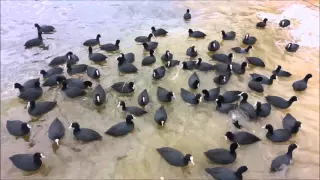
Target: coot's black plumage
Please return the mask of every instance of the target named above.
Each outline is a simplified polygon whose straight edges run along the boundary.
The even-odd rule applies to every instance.
[[[239,94],[243,93],[240,91],[227,91],[222,95],[223,97],[223,102],[226,103],[231,103],[239,100],[240,98]]]
[[[290,145],[289,145],[287,153],[282,155],[278,156],[272,161],[270,169],[271,172],[280,171],[285,167],[283,166],[287,166],[291,164],[292,162],[292,154],[293,150],[294,150],[299,146],[296,144],[292,144]]]
[[[217,73],[222,74],[230,73],[232,68],[232,65],[230,64],[219,63],[217,64],[212,65],[214,66],[214,69]]]
[[[120,101],[118,105],[119,108],[121,106],[123,111],[133,114],[135,116],[141,116],[147,113],[148,112],[143,109],[139,107],[131,106],[129,106],[127,107],[124,101]]]
[[[215,88],[209,90],[209,91],[205,89],[203,90],[202,91],[203,95],[204,93],[203,99],[206,101],[215,101],[218,97],[220,93],[220,87]]]
[[[173,92],[166,90],[166,89],[159,86],[158,85],[157,92],[157,96],[160,101],[165,102],[171,102],[174,97],[175,99],[175,96]]]
[[[212,52],[214,52],[220,49],[220,43],[218,41],[214,40],[215,41],[211,41],[208,46],[208,50]]]
[[[247,166],[242,166],[235,172],[231,169],[223,167],[207,168],[204,170],[213,177],[218,180],[241,180],[243,179],[242,174],[248,170]]]
[[[248,132],[242,131],[238,131],[240,132],[231,133],[233,132],[228,132],[225,134],[226,138],[233,142],[235,142],[241,145],[245,145],[252,144],[256,142],[261,141],[259,140],[261,139],[256,136]]]
[[[119,48],[120,40],[116,40],[115,44],[109,43],[105,44],[100,46],[100,49],[106,51],[110,51],[110,52],[119,50]]]
[[[44,114],[49,112],[50,111],[56,106],[57,102],[55,101],[40,101],[42,102],[29,101],[27,106],[28,112],[31,116],[40,116]]]
[[[294,102],[298,100],[296,96],[291,97],[288,102],[287,100],[286,100],[281,97],[275,96],[267,96],[265,97],[268,102],[274,106],[281,109],[285,109],[289,108],[292,104]]]
[[[185,70],[193,70],[196,66],[196,61],[183,61],[181,65],[181,68]]]
[[[195,68],[201,71],[209,71],[214,70],[214,66],[211,64],[204,62],[203,63],[201,58],[198,58],[197,62],[196,60],[196,64]]]
[[[229,113],[229,111],[234,109],[239,105],[235,104],[228,104],[224,103],[224,97],[220,95],[219,95],[216,101],[217,104],[216,109],[218,111],[222,113],[227,113],[225,114]]]
[[[17,154],[10,157],[8,158],[12,161],[13,165],[19,169],[26,171],[34,171],[39,170],[42,164],[41,158],[46,158],[41,153],[37,152],[38,153],[30,154]]]
[[[257,40],[256,37],[251,36],[248,34],[246,34],[243,40],[243,43],[247,45],[254,45],[255,44]]]
[[[165,75],[166,70],[164,66],[160,66],[162,67],[159,67],[153,70],[153,74],[152,75],[153,79],[159,80],[160,79],[164,77]]]
[[[149,102],[149,95],[146,89],[145,89],[139,94],[138,99],[138,104],[141,106],[146,106]]]
[[[252,47],[250,44],[247,48],[235,47],[231,48],[234,52],[239,53],[243,53],[244,54],[249,53],[250,49],[252,49]]]
[[[276,69],[272,71],[272,73],[280,77],[290,77],[292,74],[289,72],[282,70],[281,71],[282,67],[279,65],[277,65]]]
[[[45,70],[41,70],[39,73],[40,75],[41,73],[44,79],[45,79],[53,75],[58,74],[62,74],[63,72],[63,68],[59,67],[54,67],[46,71]]]
[[[95,39],[91,39],[87,40],[82,44],[85,46],[91,46],[92,47],[93,46],[100,45],[100,40],[99,40],[101,37],[100,33],[99,35],[98,33]]]
[[[99,70],[99,69],[96,68],[91,66],[88,66],[87,69],[87,75],[92,78],[95,79],[99,79],[100,78],[101,74]]]
[[[229,164],[234,162],[237,156],[236,151],[237,147],[238,149],[238,144],[236,143],[232,143],[230,146],[229,150],[222,148],[211,149],[205,152],[204,153],[207,158],[211,161],[215,163],[222,164]]]
[[[91,129],[87,128],[80,128],[80,126],[77,122],[73,122],[69,127],[69,129],[73,128],[73,134],[76,139],[80,141],[87,142],[98,140],[102,140],[102,136],[97,132]]]
[[[207,35],[206,34],[200,31],[194,31],[191,29],[188,30],[189,36],[189,37],[198,38],[203,38]]]
[[[190,161],[194,166],[193,158],[191,154],[189,154],[183,155],[180,151],[170,147],[163,147],[161,148],[157,148],[158,153],[167,161],[170,165],[175,166],[183,167],[188,165]]]
[[[173,58],[173,54],[169,52],[171,51],[167,50],[166,51],[161,57],[161,60],[166,61],[172,60]]]
[[[234,62],[230,63],[232,64],[232,71],[236,74],[240,74],[238,75],[245,74],[247,65],[247,62],[243,62],[240,64]]]
[[[167,114],[165,109],[164,106],[161,106],[160,108],[156,110],[154,117],[155,122],[159,125],[161,126],[165,126],[164,125],[166,122],[167,118]]]
[[[90,60],[97,63],[106,62],[107,56],[103,55],[105,54],[98,53],[94,53],[92,52],[92,48],[93,47],[89,46],[88,50],[89,52],[89,56],[88,54],[89,60]]]
[[[38,32],[38,37],[33,39],[28,40],[25,44],[24,43],[25,48],[30,48],[34,47],[41,46],[43,45],[43,41],[42,34],[41,32]]]
[[[307,84],[309,79],[312,78],[312,74],[307,74],[304,78],[304,79],[296,81],[292,84],[293,89],[296,91],[305,91],[303,90],[307,89]]]
[[[37,88],[38,87],[37,83],[38,83],[40,79],[38,78],[33,78],[35,79],[30,79],[23,83],[22,87],[25,89],[28,88]],[[15,84],[19,84],[21,88],[21,85],[19,83],[15,83],[14,87],[15,86],[17,85]]]
[[[7,120],[6,125],[7,131],[13,136],[19,137],[22,136],[28,135],[30,132],[31,126],[28,124],[20,120]]]
[[[190,104],[196,105],[200,103],[201,101],[201,94],[195,94],[191,92],[186,90],[187,89],[181,88],[181,96],[184,101]]]
[[[213,60],[215,60],[219,62],[226,63],[228,64],[232,62],[233,54],[234,53],[229,53],[228,55],[224,54],[214,54],[211,56]]]
[[[257,28],[265,28],[266,26],[266,24],[268,20],[267,18],[263,18],[265,19],[261,22],[258,22],[256,25]]]
[[[267,139],[268,139],[273,142],[284,142],[290,139],[291,137],[291,132],[289,130],[285,129],[278,129],[274,130],[273,126],[271,124],[267,124],[264,128],[268,130],[268,132],[266,134]]]
[[[288,130],[292,133],[294,133],[294,134],[298,132],[301,127],[302,129],[302,124],[301,122],[296,120],[296,118],[295,118],[289,113],[288,112],[284,118],[283,118],[282,122],[283,128]]]
[[[286,19],[284,19],[280,21],[279,24],[280,27],[286,27],[290,25],[291,24],[290,20]]]
[[[20,85],[19,83],[15,83],[14,86],[14,88],[18,88],[20,92],[18,96],[19,98],[27,101],[36,100],[40,97],[41,97],[41,96],[43,92],[42,88],[40,86],[40,82],[36,82],[35,85],[35,87],[29,88],[25,88],[25,87]]]
[[[200,86],[200,80],[196,72],[195,72],[189,77],[188,82],[188,84],[191,89],[198,89]]]
[[[265,67],[265,64],[263,60],[259,58],[255,57],[246,57],[247,61],[252,65],[259,67]]]
[[[105,104],[106,98],[106,93],[103,87],[99,84],[98,84],[93,91],[93,101],[95,105],[99,106],[103,104],[104,102]]]
[[[79,61],[79,57],[77,55],[73,54],[71,54],[70,56],[69,54],[69,59],[67,60],[67,64],[73,65],[77,63]]]
[[[126,135],[131,132],[134,128],[134,124],[132,120],[133,120],[134,116],[132,115],[128,115],[125,122],[121,122],[114,125],[104,133],[114,137],[118,137]]]
[[[86,72],[88,65],[84,64],[78,64],[71,66],[72,65],[67,63],[66,65],[67,67],[67,73],[70,75],[79,74],[77,73],[82,73]]]
[[[180,61],[178,60],[171,60],[167,61],[167,63],[165,65],[166,68],[169,68],[174,67],[180,64]]]
[[[67,86],[67,82],[65,81],[62,82],[62,86],[61,90],[65,93],[65,95],[71,98],[73,98],[86,95],[86,93],[83,89],[73,86]]]
[[[267,76],[265,76],[260,74],[254,73],[250,74],[250,76],[254,79],[259,78],[257,77],[261,77],[263,78],[261,82],[262,84],[271,85],[273,84],[273,80],[277,79],[276,78],[276,75],[274,74],[271,75],[269,79]]]
[[[271,111],[271,105],[272,104],[268,103],[261,104],[261,102],[257,102],[256,105],[256,111],[255,109],[257,116],[261,117],[265,117],[269,116],[269,115]]]
[[[236,33],[234,31],[226,32],[223,30],[221,31],[222,35],[222,39],[225,40],[231,40],[235,39]]]
[[[134,92],[135,88],[135,86],[133,82],[119,82],[115,83],[111,86],[113,90],[114,89],[116,92],[121,93],[130,93]]]
[[[56,86],[60,83],[58,82],[61,81],[66,80],[66,77],[62,75],[58,74],[54,74],[56,75],[53,75],[49,77],[43,82],[42,86],[47,87],[51,87]]]
[[[135,38],[135,41],[141,43],[150,42],[152,37],[153,37],[153,34],[151,33],[147,36],[139,36]]]
[[[69,56],[73,54],[72,52],[68,52],[68,53],[62,56],[55,57],[54,60],[53,58],[49,64],[49,66],[57,66],[65,64],[69,59]]]
[[[292,43],[288,43],[290,44],[287,44],[285,48],[287,50],[285,51],[292,52],[296,52],[299,48],[299,44]]]
[[[121,58],[119,57],[118,59],[117,57],[118,63],[118,68],[119,72],[124,73],[134,73],[138,72],[138,70],[132,63],[126,62],[126,59],[121,57]]]
[[[242,98],[241,102],[240,100],[240,104],[239,106],[242,111],[251,119],[255,119],[257,115],[256,116],[256,112],[253,106],[252,104],[251,106],[251,104],[247,102],[248,96],[248,94],[246,93],[241,93],[240,95]]]
[[[231,75],[232,74],[226,74],[224,75],[217,75],[216,78],[215,76],[213,80],[215,84],[220,85],[225,85],[229,82]]]
[[[65,133],[65,128],[62,122],[57,118],[55,118],[55,119],[51,124],[49,127],[48,132],[48,136],[51,140],[55,141],[58,146],[59,144],[60,139],[64,137]]]
[[[186,12],[183,17],[184,17],[184,20],[190,20],[191,18],[190,10],[188,9],[187,8]]]
[[[156,62],[156,57],[154,55],[154,50],[150,50],[149,53],[150,55],[143,58],[142,62],[142,66],[147,66],[152,64]]]
[[[157,42],[150,42],[146,43],[147,42],[143,43],[143,46],[146,51],[155,50],[157,48],[158,44]]]
[[[196,49],[195,46],[192,46],[188,48],[186,52],[186,55],[191,57],[195,57],[199,54],[198,53]]]
[[[40,25],[36,23],[34,26],[37,28],[38,32],[41,32],[45,34],[51,33],[55,32],[55,28],[53,26],[49,25],[44,25],[40,26]]]
[[[155,37],[160,36],[166,36],[168,32],[165,30],[161,28],[156,29],[155,27],[151,27],[152,32]]]
[[[120,57],[116,58],[119,60],[120,58],[121,62],[128,63],[133,63],[135,59],[135,55],[132,53],[128,53],[124,54],[122,53],[121,52]]]
[[[250,89],[259,93],[262,93],[264,90],[264,86],[263,88],[261,81],[262,83],[263,78],[262,77],[259,77],[255,78],[249,81],[248,86]]]
[[[81,89],[85,89],[89,87],[92,87],[92,82],[90,81],[84,81],[80,79],[70,78],[71,79],[67,79],[66,82],[68,87],[76,87]],[[61,83],[65,80],[58,78],[58,82]]]

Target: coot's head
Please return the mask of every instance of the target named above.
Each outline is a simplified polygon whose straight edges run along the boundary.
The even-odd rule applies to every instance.
[[[263,22],[265,23],[269,20],[267,18],[264,18]]]
[[[231,144],[230,147],[230,152],[234,153],[238,147],[241,147],[236,143],[235,142]]]
[[[120,42],[120,40],[116,40],[116,45],[118,46]]]
[[[229,131],[227,132],[226,132],[225,136],[227,140],[228,138],[231,142],[233,139],[233,133]]]
[[[73,128],[76,129],[80,129],[80,127],[79,123],[75,122],[74,122],[70,124],[69,129]]]
[[[34,26],[39,29],[40,29],[40,25],[36,23],[35,22]]]
[[[195,165],[193,158],[194,157],[190,154],[186,154],[184,158],[186,161],[187,159],[187,161],[192,163],[192,165]]]
[[[96,37],[96,39],[102,38],[101,37],[101,35],[99,33]]]
[[[14,86],[14,88],[18,88],[19,90],[24,88],[23,87],[21,84],[17,83],[15,83]]]
[[[273,126],[270,124],[268,124],[263,127],[261,128],[267,129],[269,133],[273,133]]]
[[[306,82],[311,78],[312,78],[312,74],[307,74],[304,79]]]
[[[135,89],[135,84],[133,82],[129,82],[128,84],[130,89],[133,90]]]
[[[125,102],[124,101],[120,101],[117,107],[121,107],[119,106],[123,107],[121,108],[125,107]]]
[[[132,121],[135,117],[132,115],[128,115],[126,118],[126,123],[129,124],[133,124],[133,121]]]
[[[39,161],[41,158],[45,158],[46,157],[42,154],[38,152],[36,152],[33,156],[33,157],[35,161]]]
[[[291,144],[288,148],[288,152],[291,152],[295,149],[299,147],[296,143]]]
[[[190,11],[188,8],[186,12],[189,13]]]
[[[193,33],[193,31],[194,30],[190,29],[188,30],[189,34]]]
[[[154,31],[156,30],[155,27],[151,27],[151,30]]]

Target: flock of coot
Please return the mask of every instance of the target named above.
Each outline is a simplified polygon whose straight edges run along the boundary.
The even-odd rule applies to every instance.
[[[232,53],[226,54],[215,53],[210,57],[218,63],[212,64],[204,61],[200,58],[181,62],[173,59],[173,55],[168,49],[161,57],[164,66],[156,67],[151,75],[154,80],[161,80],[169,69],[178,66],[184,70],[196,70],[188,79],[189,89],[196,90],[200,88],[201,81],[196,71],[213,72],[217,73],[212,82],[219,87],[208,90],[202,90],[202,94],[189,91],[185,88],[181,88],[180,97],[188,104],[197,105],[203,100],[207,102],[216,104],[216,111],[227,114],[232,110],[237,109],[245,113],[249,119],[254,120],[260,117],[267,117],[271,112],[271,106],[282,109],[288,109],[298,98],[294,96],[287,100],[281,97],[270,95],[265,97],[266,103],[258,102],[254,106],[247,101],[249,97],[246,92],[232,91],[220,92],[220,86],[226,85],[232,76],[246,75],[246,67],[250,65],[265,68],[263,60],[257,57],[246,57],[247,61],[240,64],[233,61],[233,53],[240,53],[247,54],[252,48],[258,39],[246,33],[242,43],[248,46],[246,48],[236,47],[231,48]],[[47,113],[57,106],[57,101],[36,101],[43,93],[42,87],[58,87],[67,96],[71,98],[86,96],[86,90],[94,84],[90,81],[84,81],[71,77],[84,72],[93,80],[99,79],[102,73],[99,69],[85,64],[77,64],[79,57],[69,51],[64,55],[56,57],[49,63],[50,69],[39,71],[44,80],[40,83],[39,78],[29,80],[22,84],[15,83],[13,87],[19,89],[20,93],[18,97],[28,102],[27,111],[31,116],[39,117]],[[237,158],[236,150],[241,145],[248,145],[262,141],[259,137],[245,131],[226,132],[225,137],[232,142],[229,149],[220,148],[207,150],[204,154],[211,162],[222,165],[233,163]],[[109,128],[104,134],[116,137],[127,135],[134,129],[134,118],[149,113],[143,108],[148,105],[151,98],[146,88],[138,97],[138,104],[142,107],[128,106],[123,100],[117,105],[128,114],[125,120]],[[270,123],[263,127],[267,130],[266,137],[270,142],[284,142],[289,140],[293,134],[297,133],[302,124],[288,112],[282,121],[283,129],[274,129]],[[264,86],[270,86],[277,77],[289,78],[292,74],[286,71],[279,65],[275,70],[265,75],[254,73],[250,75],[252,79],[247,85],[250,89],[259,93],[264,92]],[[149,51],[149,55],[144,57],[141,62],[142,66],[150,66],[156,62],[155,51],[159,43],[152,41],[151,37],[166,36],[168,32],[161,28],[152,27],[149,35],[135,38],[136,42],[142,44],[145,51]],[[99,46],[102,51],[119,51],[120,45],[120,39],[114,43],[100,44],[101,35],[99,33],[95,39],[86,40],[83,45],[88,47],[88,59],[99,64],[107,62],[108,57],[101,53],[93,52],[92,46]],[[170,147],[158,147],[157,151],[170,165],[182,167],[194,162],[192,154],[184,154],[178,150]],[[17,168],[27,171],[33,171],[39,169],[42,163],[41,158],[45,157],[41,153],[37,152],[33,154],[21,154],[13,155],[10,159]],[[236,171],[223,167],[207,168],[204,170],[218,180],[237,180],[242,179],[242,174],[248,170],[247,166],[241,166]],[[72,122],[69,128],[73,128],[73,135],[77,140],[87,142],[97,140],[102,140],[102,136],[94,130],[81,127],[79,123]],[[125,54],[121,53],[117,59],[119,73],[136,73],[138,70],[133,63],[136,62],[134,54],[130,53]],[[8,120],[6,126],[9,133],[18,137],[30,134],[31,126],[25,122],[18,120]],[[279,171],[286,165],[291,163],[293,150],[297,148],[297,144],[290,144],[287,153],[277,157],[271,162],[270,171]],[[42,34],[55,33],[55,28],[51,26],[34,24],[37,29],[38,37],[25,42],[25,48],[44,46]],[[48,137],[58,145],[65,134],[65,129],[62,123],[57,117],[51,124],[48,130]],[[117,82],[110,87],[120,94],[132,94],[135,90],[135,82]],[[95,105],[100,106],[106,103],[106,90],[99,84],[93,88],[92,98]],[[160,102],[169,103],[176,98],[175,93],[158,85],[156,97]],[[160,126],[165,126],[168,117],[164,105],[155,111],[154,120]],[[301,80],[295,81],[292,85],[294,91],[303,91],[307,89],[307,82],[313,75],[308,74]],[[206,38],[206,33],[189,29],[188,33],[190,38]],[[208,52],[215,52],[219,50],[220,44],[216,39],[208,44]],[[237,32],[228,32],[222,31],[222,40],[234,40]],[[199,55],[194,45],[186,50],[186,55],[193,58]],[[295,52],[300,48],[298,44],[289,43],[284,49],[289,52]],[[261,22],[257,23],[256,27],[262,29],[266,27],[268,19],[265,19]],[[279,22],[279,26],[284,28],[290,25],[290,21],[285,19]],[[189,8],[183,16],[185,20],[191,20]],[[233,123],[236,128],[241,129],[242,125],[234,119]],[[61,65],[67,68],[68,79],[64,74],[64,69]]]

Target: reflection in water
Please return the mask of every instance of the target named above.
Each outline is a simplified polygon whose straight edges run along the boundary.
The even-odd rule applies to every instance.
[[[212,103],[200,103],[197,107],[189,106],[183,102],[179,94],[181,87],[188,88],[187,81],[192,72],[181,70],[178,66],[171,68],[163,79],[159,81],[152,80],[152,70],[162,65],[159,58],[166,50],[170,50],[176,60],[185,61],[191,59],[185,55],[187,48],[194,45],[204,62],[215,63],[209,60],[212,53],[207,53],[208,43],[214,40],[221,42],[221,48],[217,53],[231,53],[230,47],[242,46],[242,40],[246,32],[259,39],[248,56],[255,56],[264,60],[267,68],[249,67],[245,75],[241,76],[234,75],[226,86],[221,87],[221,92],[235,90],[246,91],[249,95],[248,101],[253,104],[257,101],[264,103],[266,95],[277,95],[287,99],[295,94],[300,100],[287,110],[272,109],[270,117],[250,123],[241,112],[232,112],[245,130],[253,133],[262,139],[261,143],[240,147],[237,152],[238,156],[236,162],[229,166],[234,169],[243,165],[248,166],[249,170],[244,175],[244,179],[317,179],[319,175],[319,51],[319,31],[318,12],[296,4],[291,6],[292,2],[270,2],[211,1],[195,2],[115,1],[111,2],[103,1],[40,1],[14,2],[6,1],[1,3],[1,86],[1,145],[2,149],[1,178],[22,178],[21,172],[12,167],[8,157],[14,154],[40,151],[47,157],[44,161],[46,167],[44,173],[37,173],[25,178],[32,179],[75,179],[79,178],[92,179],[157,179],[161,177],[168,179],[213,179],[204,172],[205,168],[218,166],[207,162],[203,152],[209,149],[229,147],[230,142],[224,140],[225,131],[237,131],[232,122],[232,114],[228,115],[218,113],[214,110],[216,105]],[[105,107],[97,108],[93,105],[91,89],[86,97],[78,99],[68,99],[57,88],[45,90],[42,100],[58,100],[58,107],[37,121],[32,121],[31,148],[24,141],[12,139],[4,128],[6,119],[17,119],[26,120],[30,118],[20,101],[16,99],[11,85],[15,82],[22,82],[33,77],[38,77],[39,69],[48,69],[47,65],[53,58],[70,50],[80,58],[80,62],[98,68],[102,74],[100,80],[96,81],[84,76],[80,79],[94,81],[94,86],[100,83],[107,91],[107,100]],[[151,100],[145,108],[149,113],[134,120],[135,130],[126,136],[119,138],[103,136],[103,141],[84,144],[73,139],[72,131],[68,130],[58,150],[52,147],[52,143],[47,134],[48,127],[56,117],[63,119],[64,126],[68,127],[71,122],[78,122],[84,127],[92,128],[101,134],[113,125],[124,120],[124,114],[116,108],[119,101],[124,101],[133,106],[137,106],[137,97],[144,88],[148,90]],[[301,148],[295,151],[293,157],[294,163],[285,174],[269,174],[271,160],[278,155],[284,153],[291,142],[276,144],[265,139],[265,132],[260,127],[266,124],[271,124],[277,129],[282,127],[281,120],[289,112],[303,123],[304,128],[291,140],[298,143]],[[138,74],[118,76],[117,63],[116,59],[120,53],[106,53],[95,47],[93,51],[103,53],[108,56],[107,63],[102,66],[94,64],[88,60],[88,49],[82,45],[83,41],[93,37],[101,33],[101,44],[121,40],[120,49],[122,53],[134,52],[135,60],[134,64],[139,70]],[[169,32],[167,37],[153,37],[152,41],[160,42],[155,52],[157,62],[151,67],[141,67],[141,60],[150,53],[134,42],[135,37],[149,34],[152,26],[165,29]],[[250,90],[247,86],[251,73],[269,75],[277,64],[293,74],[291,78],[281,78],[270,86],[264,86],[265,90],[262,96]],[[194,156],[195,166],[182,169],[169,166],[154,149],[164,146],[169,146],[184,152],[189,152]],[[51,48],[47,50],[36,48],[25,50],[23,45],[27,40],[35,37],[36,31],[34,23],[53,25],[57,30],[55,34],[43,35],[45,45]],[[122,96],[108,89],[112,84],[121,81],[133,81],[136,85],[135,93],[131,96]],[[156,93],[158,86],[173,90],[177,98],[171,103],[164,104],[157,100]],[[153,120],[155,111],[163,104],[167,109],[168,119],[165,127],[159,127]],[[199,92],[203,89],[211,89],[217,86],[213,83],[214,73],[197,72],[201,82]],[[291,85],[295,80],[302,79],[308,72],[313,75],[305,92],[294,92]],[[188,29],[194,29],[207,33],[207,38],[198,40],[188,37]],[[237,35],[235,41],[221,41],[221,30],[235,31]],[[287,42],[297,42],[301,48],[294,54],[283,51]],[[284,17],[292,21],[290,28],[280,29],[277,22]],[[265,17],[269,19],[266,30],[255,29],[255,24]],[[188,7],[191,11],[192,20],[184,23],[183,15]],[[235,62],[242,63],[247,55],[235,54]]]

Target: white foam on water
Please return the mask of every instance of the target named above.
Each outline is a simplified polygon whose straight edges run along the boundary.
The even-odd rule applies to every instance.
[[[304,5],[298,4],[293,4],[287,8],[281,9],[284,11],[280,14],[274,14],[270,13],[260,12],[256,15],[261,19],[268,18],[268,22],[278,23],[283,19],[288,19],[291,21],[291,25],[288,27],[293,26],[293,21],[296,21],[300,24],[297,26],[291,27],[290,30],[291,35],[293,36],[295,41],[298,41],[299,46],[315,47],[319,47],[319,13],[315,10],[313,10],[309,8]]]

